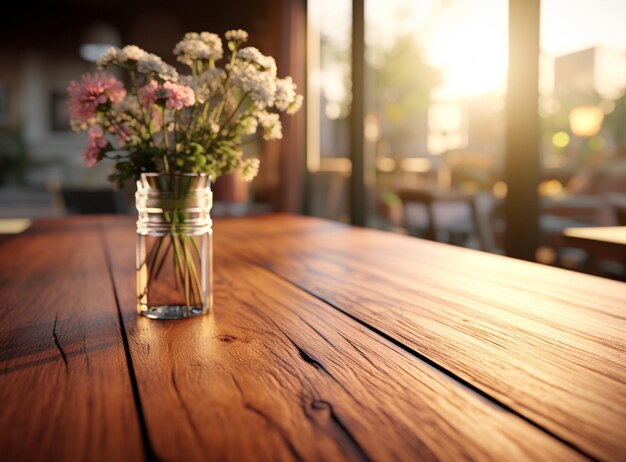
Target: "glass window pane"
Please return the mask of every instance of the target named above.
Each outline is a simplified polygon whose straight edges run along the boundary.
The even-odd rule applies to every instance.
[[[368,101],[365,133],[366,145],[376,171],[371,193],[375,198],[375,208],[372,212],[370,226],[392,229],[463,245],[484,248],[470,203],[474,199],[484,204],[479,207],[487,216],[494,205],[493,190],[502,195],[502,166],[504,154],[504,106],[508,52],[508,0],[368,0],[366,4],[366,26]],[[491,226],[488,231],[492,236],[495,231]]]
[[[352,17],[351,0],[310,0],[308,4],[308,80],[307,101],[308,105],[307,152],[307,165],[310,180],[309,191],[309,206],[311,214],[337,220],[349,221],[348,192],[351,169],[349,140],[350,130],[349,118],[351,99],[351,25]]]
[[[541,217],[542,245],[537,257],[545,263],[558,264],[577,269],[591,269],[605,275],[624,273],[624,266],[599,259],[579,249],[561,248],[558,239],[565,228],[571,227],[619,224],[619,208],[626,210],[626,58],[626,30],[624,26],[626,3],[620,0],[597,0],[593,2],[572,2],[564,0],[541,0],[541,38],[540,97],[542,173],[539,189],[542,207]]]

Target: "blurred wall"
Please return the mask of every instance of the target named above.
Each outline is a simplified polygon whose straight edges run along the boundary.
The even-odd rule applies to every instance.
[[[0,179],[3,183],[42,187],[51,182],[80,187],[106,186],[107,164],[99,164],[91,169],[84,168],[80,155],[85,145],[85,135],[71,132],[67,123],[65,92],[70,81],[79,78],[82,73],[95,71],[95,65],[81,58],[79,52],[81,44],[90,41],[93,34],[106,29],[119,46],[132,43],[161,56],[174,65],[172,48],[185,32],[206,30],[222,35],[226,30],[240,28],[250,32],[250,45],[276,58],[281,76],[291,73],[302,92],[304,88],[305,47],[296,44],[304,43],[304,0],[240,0],[236,2],[199,2],[184,0],[173,2],[140,0],[131,2],[116,0],[97,2],[85,0],[62,0],[35,7],[25,2],[17,2],[4,6],[3,23],[0,28],[0,154]],[[286,201],[286,187],[300,189],[303,182],[293,185],[293,169],[300,169],[298,157],[304,158],[303,143],[294,140],[300,126],[304,127],[304,115],[298,115],[295,120],[285,121],[285,138],[283,142],[261,143],[254,148],[262,160],[262,169],[256,185],[259,198],[270,202],[277,210],[294,210],[300,207],[298,201]],[[300,191],[291,190],[290,198],[299,197]]]

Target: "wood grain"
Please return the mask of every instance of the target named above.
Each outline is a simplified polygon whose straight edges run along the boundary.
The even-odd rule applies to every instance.
[[[172,323],[124,317],[150,442],[157,457],[169,460],[511,460],[577,460],[580,454],[464,386],[336,310],[261,267],[240,258],[232,258],[226,245],[216,247],[215,309],[211,315]],[[114,227],[106,229],[105,238],[111,257],[117,292],[123,311],[134,314],[135,300],[133,271],[134,231]],[[216,239],[220,242],[240,243],[241,250],[250,251],[259,243],[255,238],[244,242],[234,238],[241,229],[237,220],[225,220],[229,225],[216,224],[216,237],[229,230],[229,234]],[[287,222],[265,236],[277,242],[294,233]],[[257,220],[256,237],[265,233],[259,223],[274,227],[279,221]],[[328,228],[316,227],[319,236],[329,236]]]
[[[144,451],[122,339],[117,310],[97,222],[84,219],[79,226],[71,227],[68,222],[57,222],[51,227],[37,227],[0,245],[0,459],[7,461],[83,461],[144,460]]]
[[[215,246],[256,262],[373,328],[407,346],[532,421],[594,457],[609,460],[621,460],[626,451],[626,284],[497,256],[377,231],[353,228],[337,228],[331,233],[303,232],[298,235],[260,238],[242,243],[231,237],[234,227],[240,233],[247,227],[251,234],[263,235],[263,221],[224,222],[217,232]],[[277,217],[272,227],[279,227],[281,218]]]

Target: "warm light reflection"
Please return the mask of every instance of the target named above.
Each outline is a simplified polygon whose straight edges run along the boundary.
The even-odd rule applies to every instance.
[[[554,263],[556,259],[557,255],[554,249],[544,246],[542,246],[537,248],[535,255],[536,261],[540,263],[547,264],[549,265]]]
[[[570,128],[575,135],[581,137],[591,137],[596,135],[600,131],[604,116],[604,112],[599,107],[593,106],[584,106],[573,109],[570,113],[569,118]]]
[[[568,134],[565,131],[561,131],[556,133],[552,136],[552,142],[554,146],[558,148],[562,148],[566,147],[569,143],[570,142],[570,138]]]
[[[350,174],[352,167],[351,160],[348,158],[339,158],[321,157],[317,171],[324,172],[332,172],[339,173]]]
[[[432,164],[430,160],[425,158],[406,158],[401,161],[401,169],[406,172],[421,173],[430,171],[432,167]]]
[[[376,167],[378,171],[385,172],[391,172],[395,170],[396,166],[396,162],[393,158],[387,157],[380,157],[376,159]]]
[[[377,142],[381,135],[379,120],[377,115],[372,113],[367,115],[364,122],[364,132],[365,138],[368,142],[372,143]]]
[[[502,198],[506,197],[508,191],[508,187],[506,183],[503,181],[498,181],[493,185],[492,190],[493,193],[496,198]]]
[[[32,221],[29,219],[0,219],[0,234],[18,234],[22,232],[32,225]]]
[[[562,184],[559,180],[554,179],[550,180],[544,181],[539,184],[538,189],[539,194],[544,197],[552,197],[557,196],[563,193],[564,189]]]

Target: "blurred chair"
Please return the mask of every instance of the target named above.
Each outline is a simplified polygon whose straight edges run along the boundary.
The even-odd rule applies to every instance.
[[[408,205],[412,203],[421,204],[425,209],[427,217],[427,225],[424,237],[431,240],[438,240],[439,231],[435,217],[435,204],[455,203],[465,204],[469,209],[472,227],[477,237],[480,249],[490,252],[494,252],[495,250],[493,235],[488,221],[479,210],[476,194],[466,193],[458,191],[407,189],[402,189],[396,192],[404,206],[405,218],[405,224],[410,234],[415,235],[412,228],[410,219],[407,215]],[[470,232],[473,230],[469,229],[464,231]]]
[[[348,203],[347,198],[349,194],[349,174],[341,171],[319,171],[311,175],[311,211],[313,215],[339,221],[346,221],[349,216]]]
[[[626,194],[609,194],[606,199],[609,207],[612,213],[616,223],[621,226],[626,226]]]

